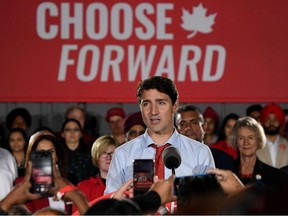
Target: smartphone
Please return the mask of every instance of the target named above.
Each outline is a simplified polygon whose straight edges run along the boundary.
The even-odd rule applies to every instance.
[[[202,194],[206,192],[218,191],[222,191],[221,185],[218,182],[215,176],[215,174],[204,174],[200,175],[195,175],[189,176],[177,177],[174,182],[174,194],[178,196],[182,196],[190,194],[194,194],[194,195],[198,194]]]
[[[52,158],[52,152],[50,151],[40,150],[42,151],[32,151],[30,156],[30,160],[32,163],[32,167],[31,186],[32,184],[31,191],[33,193],[38,193],[45,197],[52,196],[49,192],[50,187],[53,186],[53,179]]]
[[[133,162],[133,183],[134,193],[134,197],[139,195],[143,194],[149,190],[153,183],[154,171],[154,160],[152,159],[135,159]]]

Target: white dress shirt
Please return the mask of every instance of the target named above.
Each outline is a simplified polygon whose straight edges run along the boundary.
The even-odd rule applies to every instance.
[[[149,145],[154,143],[153,139],[148,135],[147,130],[144,134],[122,145],[117,148],[116,149],[113,155],[111,163],[106,181],[106,187],[105,194],[115,191],[127,181],[133,177],[133,159],[154,159],[156,151],[155,149],[149,146]],[[179,150],[181,157],[182,161],[179,167],[175,171],[177,176],[184,176],[202,174],[206,173],[207,169],[211,168],[215,168],[214,161],[210,149],[206,145],[194,140],[180,134],[174,129],[174,134],[166,141]],[[171,176],[172,172],[171,170],[165,167],[165,180]]]
[[[17,177],[17,167],[16,162],[13,156],[9,151],[2,148],[0,148],[0,200],[4,198],[10,191],[13,187],[14,181]]]

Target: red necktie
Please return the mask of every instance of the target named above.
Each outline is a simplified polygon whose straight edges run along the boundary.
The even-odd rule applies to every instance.
[[[158,146],[154,144],[151,144],[150,146],[156,149],[155,162],[155,175],[157,175],[159,179],[164,179],[164,166],[162,157],[162,153],[166,147],[170,146],[172,144],[168,144],[168,143],[162,146]]]

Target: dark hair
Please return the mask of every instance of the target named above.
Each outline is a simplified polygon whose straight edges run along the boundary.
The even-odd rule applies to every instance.
[[[71,118],[70,119],[66,119],[62,125],[62,132],[63,132],[65,127],[67,123],[72,122],[76,123],[78,126],[82,134],[83,134],[83,129],[82,129],[80,124],[78,120]]]
[[[47,126],[41,126],[39,127],[33,132],[36,133],[40,131],[47,131],[54,135],[56,138],[56,134],[54,130]]]
[[[185,112],[191,111],[192,112],[197,112],[199,115],[200,117],[201,115],[202,123],[204,123],[204,118],[202,114],[202,113],[198,107],[191,105],[183,105],[181,106],[180,106],[174,116],[174,124],[176,127],[177,123],[177,115],[182,113]]]
[[[187,111],[195,111],[199,113],[201,113],[200,109],[195,106],[191,105],[183,105],[182,107],[181,105],[177,111],[177,113],[181,113]]]
[[[220,141],[225,140],[226,138],[225,131],[225,127],[227,123],[230,119],[235,119],[233,120],[237,121],[239,117],[240,116],[234,113],[229,113],[231,114],[226,115],[222,122],[219,132],[219,133],[218,137],[217,142]]]
[[[10,135],[11,137],[12,133],[17,132],[21,133],[24,139],[25,143],[25,144],[24,148],[25,154],[28,146],[28,137],[25,131],[21,128],[13,128],[9,131],[8,138],[8,150],[11,152],[12,151],[10,147],[9,141],[10,139]]]
[[[221,186],[216,179],[215,175],[211,174],[201,175],[179,177],[175,179],[175,183],[176,187],[175,189],[177,192],[177,214],[215,214],[219,213],[218,204],[214,203],[219,199],[223,199],[225,195],[223,190]]]
[[[8,129],[10,130],[12,126],[13,122],[17,116],[21,116],[25,121],[27,125],[28,129],[31,125],[31,123],[32,119],[30,113],[24,108],[17,108],[9,112],[6,118],[6,124]]]
[[[66,213],[65,212],[55,208],[49,207],[45,207],[43,208],[38,210],[32,215],[66,215]]]
[[[138,103],[140,103],[142,98],[143,91],[153,89],[155,89],[160,92],[166,94],[170,97],[171,100],[173,105],[175,104],[178,99],[179,94],[178,93],[176,86],[172,80],[168,78],[159,76],[155,76],[146,79],[139,83],[137,90],[137,97]]]
[[[64,132],[64,129],[67,123],[72,122],[76,123],[80,130],[83,136],[83,128],[81,128],[81,125],[78,120],[71,118],[70,119],[66,119],[62,125],[62,130],[60,131]],[[63,146],[65,152],[69,151],[69,149],[65,140],[66,139],[62,137],[61,140],[61,142]],[[87,151],[87,147],[84,144],[84,140],[82,135],[79,140],[79,147],[82,148],[86,149]]]
[[[98,202],[91,206],[85,214],[86,215],[141,215],[142,213],[138,205],[131,200],[126,199],[122,200],[110,199],[105,199]]]
[[[249,114],[255,111],[261,112],[260,111],[262,110],[262,106],[259,104],[255,104],[248,106],[246,110],[246,115],[249,116],[251,115]]]
[[[36,136],[31,140],[31,137],[30,139],[26,154],[26,165],[27,167],[27,163],[30,158],[30,155],[32,151],[36,150],[37,147],[40,142],[44,140],[48,140],[49,141],[54,145],[58,161],[57,160],[57,164],[58,166],[62,177],[65,178],[67,177],[66,164],[66,158],[63,147],[60,141],[53,135],[44,131],[40,131],[35,134],[32,136]]]

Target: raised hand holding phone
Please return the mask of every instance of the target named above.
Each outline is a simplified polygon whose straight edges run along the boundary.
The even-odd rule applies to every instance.
[[[134,197],[139,195],[143,194],[148,191],[153,184],[154,172],[154,160],[152,159],[135,159],[133,162],[133,183],[134,193]]]
[[[51,151],[44,150],[41,150],[37,151],[32,151],[30,156],[30,160],[32,164],[32,168],[31,185],[32,183],[31,191],[32,193],[36,193],[40,194],[44,197],[47,197],[52,196],[49,192],[50,188],[54,185],[53,180],[52,155]]]

